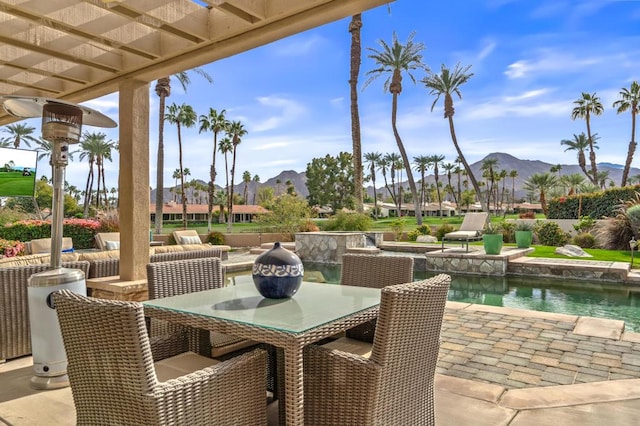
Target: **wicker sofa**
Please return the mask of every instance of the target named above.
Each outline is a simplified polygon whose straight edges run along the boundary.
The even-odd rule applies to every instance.
[[[207,244],[195,244],[197,245],[168,246],[154,247],[150,248],[150,263],[207,257],[217,257],[223,259],[223,255],[228,251],[223,249],[229,246],[215,246]],[[107,250],[105,251],[84,253],[80,254],[80,259],[89,261],[90,265],[88,278],[98,278],[119,275],[119,254],[120,250]]]
[[[0,259],[0,361],[31,354],[31,342],[27,287],[29,277],[34,274],[46,271],[50,268],[50,255],[30,255],[14,258],[8,258]],[[77,254],[71,253],[62,255],[63,267],[83,270],[86,276],[89,271],[89,261],[77,261]]]

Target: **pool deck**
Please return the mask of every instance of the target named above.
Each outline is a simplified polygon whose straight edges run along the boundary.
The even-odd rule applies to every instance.
[[[571,425],[637,425],[640,418],[640,334],[625,332],[623,322],[619,321],[453,302],[447,302],[436,379],[436,401],[437,425],[508,425],[521,426],[546,424]],[[31,357],[23,357],[0,365],[0,424],[17,425],[75,425],[73,402],[69,388],[48,391],[35,391],[29,388],[28,381],[31,375]],[[232,269],[246,268],[255,258],[255,254],[237,252],[224,262]]]

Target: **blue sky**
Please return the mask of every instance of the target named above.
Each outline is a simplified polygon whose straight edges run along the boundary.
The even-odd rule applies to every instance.
[[[569,119],[574,102],[584,92],[597,93],[606,109],[603,115],[592,119],[592,131],[600,136],[597,161],[623,164],[631,132],[631,114],[617,115],[612,105],[622,87],[629,87],[632,80],[640,80],[640,2],[595,0],[454,0],[443,2],[398,0],[388,8],[382,7],[364,13],[362,33],[363,58],[360,85],[367,79],[365,73],[375,67],[366,47],[378,48],[380,38],[390,43],[394,30],[403,44],[414,30],[414,41],[424,43],[423,60],[434,72],[442,65],[471,65],[474,76],[462,88],[462,100],[456,99],[455,122],[459,143],[470,164],[493,152],[506,152],[522,159],[540,160],[554,164],[576,164],[576,154],[561,147],[560,141],[586,130],[585,121]],[[199,115],[211,108],[226,109],[228,119],[242,121],[248,131],[238,148],[236,182],[246,169],[263,182],[284,170],[304,171],[313,158],[351,150],[349,91],[349,18],[201,67],[215,79],[212,85],[193,72],[186,94],[175,80],[168,103],[190,103]],[[431,113],[433,98],[420,82],[414,85],[406,73],[399,101],[398,128],[410,158],[420,155],[444,154],[448,163],[456,157],[440,102]],[[363,152],[398,153],[390,123],[391,95],[383,92],[384,78],[378,78],[359,94]],[[200,134],[196,128],[183,130],[185,164],[191,171],[191,178],[207,179],[212,150],[212,134]],[[173,185],[172,172],[179,167],[176,128],[168,125],[165,132],[165,186]],[[157,142],[157,101],[151,84],[151,187],[155,187],[155,157]],[[88,103],[117,119],[117,93]],[[75,162],[67,170],[67,181],[82,187],[88,166]],[[108,186],[117,182],[117,155],[107,166]],[[224,185],[224,163],[219,156],[217,184]],[[419,70],[413,74],[419,81],[426,74]],[[640,153],[632,165],[640,167]],[[40,164],[40,171],[47,171],[46,164]],[[117,140],[117,131],[109,134]]]

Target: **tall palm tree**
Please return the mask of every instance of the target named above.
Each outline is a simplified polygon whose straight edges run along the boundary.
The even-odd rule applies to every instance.
[[[364,158],[368,165],[373,187],[374,197],[374,218],[378,218],[377,203],[376,177],[376,172],[378,164],[382,156],[382,154],[378,152],[368,152],[370,153],[365,153]]]
[[[490,205],[491,203],[491,198],[493,195],[494,201],[494,209],[498,208],[497,207],[497,195],[495,187],[496,181],[496,177],[495,168],[499,165],[499,160],[496,158],[485,158],[482,162],[481,170],[483,170],[483,177],[487,176],[486,177],[488,182],[487,199],[487,204]]]
[[[229,120],[227,120],[225,116],[226,110],[222,109],[219,113],[214,109],[210,107],[208,115],[199,115],[200,127],[199,132],[211,131],[213,134],[213,147],[212,162],[210,166],[210,179],[208,185],[208,196],[209,194],[207,221],[209,233],[212,229],[212,216],[215,194],[215,180],[217,175],[216,170],[216,154],[218,150],[218,143],[217,138],[219,133],[226,132],[230,124]]]
[[[242,178],[244,183],[244,186],[243,197],[245,205],[248,204],[248,184],[251,182],[252,178],[250,173],[248,170],[243,172]]]
[[[589,147],[589,141],[587,137],[583,131],[580,135],[573,134],[573,139],[565,139],[560,141],[561,145],[568,146],[564,151],[572,150],[577,152],[578,162],[579,166],[587,178],[593,183],[592,175],[590,173],[586,168],[586,160],[584,151]],[[597,135],[593,135],[593,147],[598,148],[596,143]]]
[[[442,199],[440,190],[439,173],[439,164],[444,160],[445,156],[443,155],[434,154],[434,155],[429,156],[429,161],[433,168],[434,172],[434,177],[436,189],[439,208],[440,213],[439,214],[442,218]]]
[[[425,199],[426,177],[426,172],[429,167],[430,161],[430,157],[425,155],[420,155],[413,158],[414,163],[416,171],[420,173],[421,181],[419,199],[421,206],[424,206]]]
[[[455,192],[452,183],[452,176],[455,171],[456,167],[456,165],[452,163],[445,163],[444,165],[443,163],[443,168],[446,173],[447,181],[447,185],[449,192],[453,197],[454,201],[457,205],[457,200]]]
[[[575,173],[567,174],[563,175],[560,179],[560,184],[564,186],[567,191],[567,195],[569,196],[573,195],[579,191],[580,186],[584,184],[585,178],[581,174]]]
[[[240,121],[233,121],[229,126],[229,135],[230,133],[233,148],[232,153],[231,183],[228,208],[229,218],[227,222],[227,232],[232,233],[233,213],[233,207],[234,185],[237,150],[238,145],[241,143],[242,137],[246,135],[247,131],[244,126]]]
[[[93,152],[95,156],[95,162],[97,170],[97,192],[95,205],[97,210],[100,206],[101,196],[101,184],[102,186],[102,197],[104,200],[106,206],[108,207],[108,198],[105,177],[104,160],[112,161],[112,150],[117,148],[117,143],[111,140],[107,140],[107,134],[100,132],[92,132],[94,133],[85,132],[83,136],[86,142],[90,140],[94,149]]]
[[[387,172],[390,165],[389,166],[389,162],[387,159],[388,154],[387,154],[383,156],[378,160],[378,169],[382,174],[386,190],[392,196],[392,200],[393,198],[393,193],[392,195],[388,185],[387,176]],[[395,200],[393,200],[393,203],[395,204]]]
[[[351,35],[350,64],[350,77],[349,81],[350,89],[351,122],[352,138],[352,158],[354,173],[354,195],[356,211],[363,213],[363,174],[360,125],[358,102],[358,93],[357,88],[361,62],[361,31],[362,23],[361,14],[357,14],[352,16],[349,26],[349,31]]]
[[[19,148],[22,142],[30,147],[30,142],[37,142],[37,139],[32,135],[35,130],[35,128],[26,124],[20,123],[16,123],[5,126],[2,131],[10,134],[5,140],[7,142],[12,142],[15,149]]]
[[[256,203],[256,198],[258,190],[258,186],[256,185],[254,186],[255,190],[253,194],[252,204],[255,205]],[[256,183],[256,184],[260,182],[260,178],[257,174],[253,176],[252,181]]]
[[[158,139],[156,185],[155,227],[156,234],[162,234],[162,229],[163,207],[164,201],[163,197],[164,191],[164,132],[165,110],[166,98],[170,96],[171,92],[171,75],[157,80],[155,88],[155,92],[159,98],[159,124]],[[185,91],[190,83],[188,72],[184,71],[173,75],[181,85]],[[193,71],[205,78],[210,84],[213,80],[206,72],[199,68],[194,68]]]
[[[231,138],[228,136],[226,136],[220,140],[218,144],[218,148],[220,152],[224,154],[225,168],[225,174],[226,178],[225,185],[225,192],[227,199],[226,203],[228,207],[230,193],[229,182],[228,154],[233,151],[233,144]]]
[[[637,142],[635,142],[636,124],[636,117],[639,111],[640,95],[640,86],[637,81],[633,81],[629,89],[623,87],[619,93],[621,98],[613,103],[613,108],[616,108],[618,114],[628,111],[630,111],[632,120],[631,127],[631,138],[628,149],[625,165],[622,176],[621,182],[621,186],[626,186],[629,173],[634,154],[637,146]]]
[[[515,211],[515,180],[518,176],[518,171],[515,169],[511,169],[508,174],[509,178],[511,178],[512,182],[511,195],[512,210]]]
[[[183,209],[183,228],[186,229],[188,220],[187,213],[187,201],[185,189],[185,183],[184,178],[185,174],[185,170],[183,166],[183,154],[181,132],[181,127],[189,128],[195,126],[197,119],[197,115],[191,106],[183,103],[183,104],[179,106],[173,102],[168,108],[168,111],[165,116],[165,120],[171,124],[176,125],[178,137],[179,153],[180,184],[181,190],[181,197]]]
[[[431,108],[432,112],[440,97],[444,95],[444,118],[448,120],[451,137],[458,156],[466,171],[469,179],[480,202],[483,211],[489,212],[488,205],[481,195],[479,184],[461,150],[457,140],[453,119],[455,112],[453,98],[453,94],[457,95],[460,100],[462,97],[460,87],[468,81],[474,74],[468,72],[471,66],[462,67],[458,63],[452,71],[443,64],[439,74],[430,72],[422,81],[429,90],[430,88],[430,94],[436,96]]]
[[[393,202],[396,206],[398,212],[398,216],[401,216],[401,212],[400,207],[401,202],[398,196],[395,183],[396,181],[396,168],[401,157],[396,153],[388,153],[384,156],[389,166],[389,172],[391,180],[391,188],[386,188],[390,191]]]
[[[548,216],[548,208],[546,200],[546,193],[552,189],[553,187],[557,185],[557,177],[550,173],[546,172],[544,173],[535,173],[528,178],[524,183],[524,187],[527,191],[531,191],[539,194],[539,200],[544,214]]]
[[[596,156],[594,148],[594,139],[592,136],[590,122],[592,116],[598,116],[602,115],[604,108],[599,98],[596,93],[590,94],[583,91],[581,98],[573,102],[576,106],[572,109],[571,118],[572,120],[579,119],[584,119],[586,123],[588,140],[590,149],[589,155],[591,166],[591,172],[588,176],[593,183],[597,185],[597,171]]]
[[[367,87],[370,82],[382,75],[388,75],[383,86],[385,92],[389,91],[392,96],[392,107],[391,122],[395,140],[402,157],[413,199],[417,224],[422,225],[422,215],[420,203],[408,156],[397,128],[398,95],[402,92],[402,71],[406,72],[415,84],[416,81],[411,71],[419,69],[428,69],[422,62],[421,52],[425,49],[423,43],[413,43],[414,32],[411,34],[404,45],[399,42],[394,32],[392,39],[391,47],[383,40],[378,40],[382,50],[367,48],[371,53],[368,57],[374,60],[378,66],[366,73],[371,76],[363,87]]]
[[[80,153],[79,158],[82,162],[86,157],[89,163],[89,171],[85,187],[85,191],[83,207],[83,213],[85,217],[88,216],[89,211],[89,207],[91,203],[91,198],[93,191],[93,185],[95,177],[94,168],[96,162],[96,158],[100,149],[99,139],[94,137],[86,137],[92,135],[85,132],[81,141],[80,142]]]

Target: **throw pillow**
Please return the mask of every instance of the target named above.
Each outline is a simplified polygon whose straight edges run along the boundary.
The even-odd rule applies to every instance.
[[[107,250],[119,250],[120,248],[120,242],[118,241],[105,241],[105,245]]]
[[[183,236],[179,239],[181,240],[181,244],[201,244],[201,241],[199,236]]]

